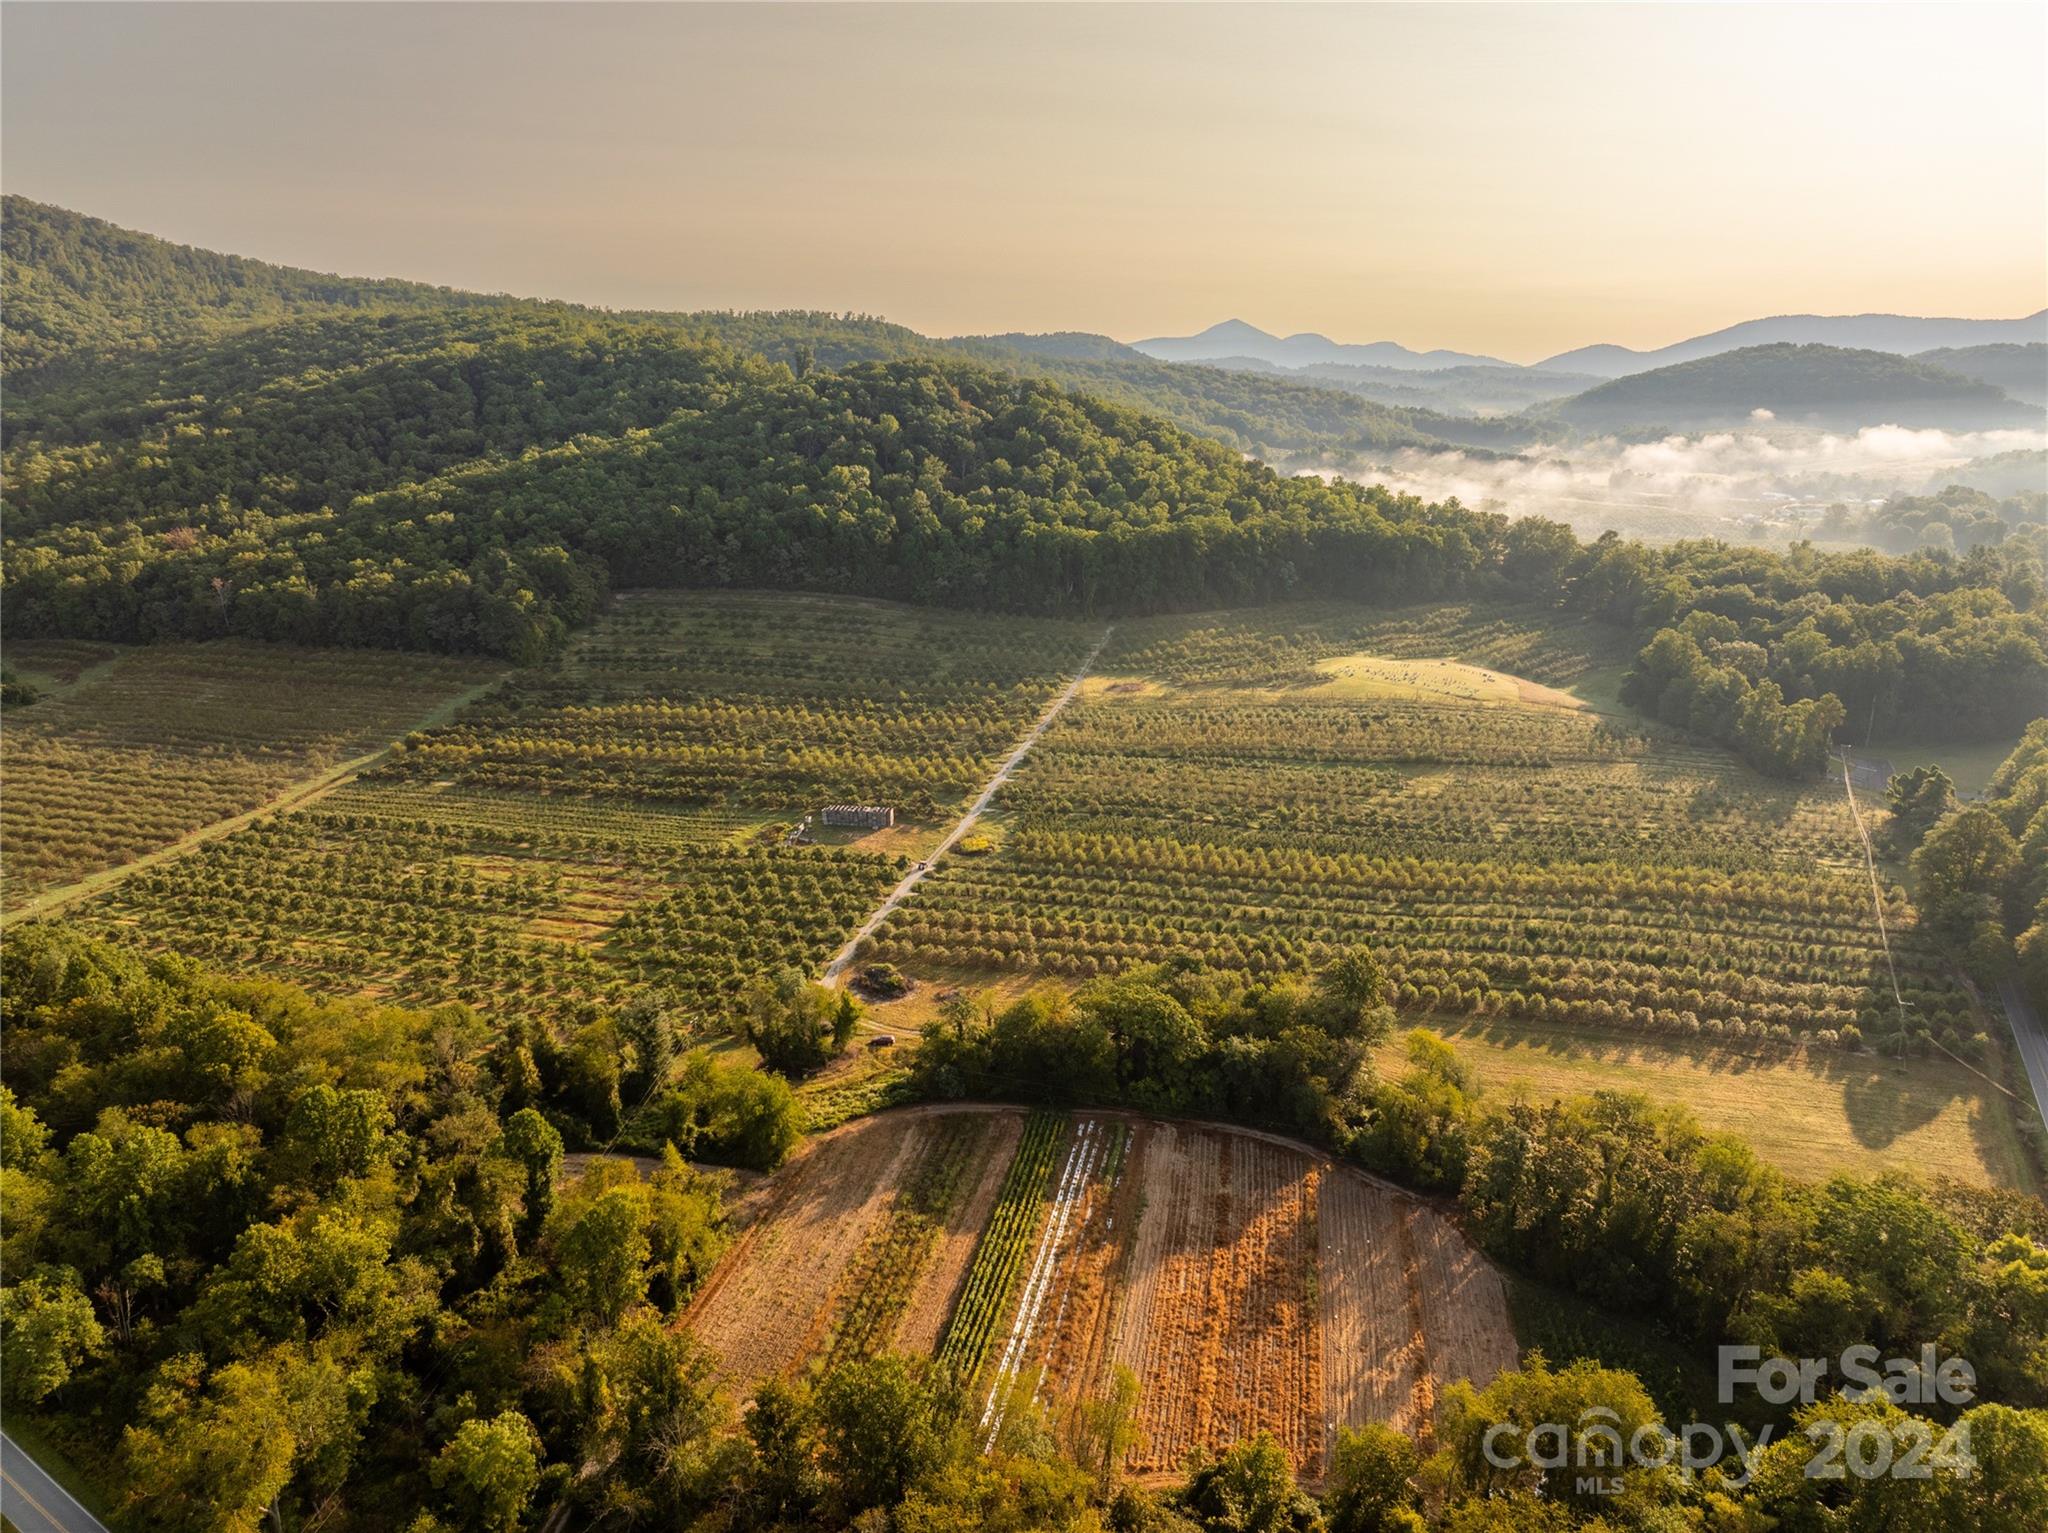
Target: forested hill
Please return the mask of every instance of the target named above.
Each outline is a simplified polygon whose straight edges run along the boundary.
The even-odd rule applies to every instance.
[[[346,278],[280,266],[181,245],[11,194],[0,200],[0,278],[5,290],[5,328],[0,361],[8,378],[63,358],[94,360],[132,349],[227,332],[268,321],[310,314],[503,306],[512,300],[405,281]]]
[[[1999,387],[2016,399],[2037,404],[2048,402],[2048,342],[2025,344],[1996,344],[1938,349],[1917,354],[1915,360]]]
[[[1646,425],[1674,431],[1744,423],[1761,410],[1787,422],[1855,427],[1879,421],[1906,426],[2015,426],[2041,423],[2041,409],[2014,401],[1996,386],[1919,360],[1888,353],[1814,345],[1778,344],[1752,347],[1620,378],[1542,408],[1544,414],[1587,430],[1614,430]]]
[[[997,370],[1091,390],[1131,407],[1155,412],[1244,452],[1311,465],[1344,465],[1389,448],[1453,445],[1485,449],[1525,443],[1539,434],[1529,421],[1472,420],[1427,409],[1390,407],[1311,382],[1246,378],[1219,370],[1163,364],[1104,337],[1076,333],[933,339],[873,316],[802,311],[623,312],[470,293],[406,282],[341,278],[177,245],[68,211],[10,196],[4,206],[6,322],[5,359],[11,396],[88,381],[105,363],[146,361],[156,352],[292,318],[490,311],[544,324],[550,316],[575,316],[592,323],[651,326],[688,339],[713,340],[804,372],[868,361],[971,358]],[[126,394],[96,390],[112,406],[145,397],[146,369],[130,367]]]
[[[545,658],[614,586],[751,586],[838,591],[1009,611],[1111,613],[1237,605],[1299,595],[1408,600],[1501,587],[1670,638],[1641,664],[1630,696],[1648,711],[1730,742],[1771,771],[1816,771],[1845,712],[1879,731],[1980,737],[2018,731],[2048,687],[2041,553],[1995,518],[1968,554],[1790,556],[1700,544],[1653,550],[1611,537],[1583,546],[1567,528],[1275,471],[1153,407],[1165,397],[1182,420],[1230,409],[1210,379],[1284,389],[1276,380],[1203,369],[1074,355],[1062,344],[1028,368],[1000,341],[910,346],[899,329],[848,315],[626,317],[527,303],[301,314],[179,335],[159,317],[187,311],[149,287],[98,293],[110,333],[151,337],[88,368],[42,367],[11,388],[1,471],[8,495],[1,616],[7,632],[139,641],[222,635]],[[876,359],[821,360],[855,344],[875,347]]]
[[[864,361],[923,359],[946,362],[964,358],[1014,376],[1044,379],[1152,413],[1262,459],[1311,466],[1346,466],[1363,456],[1398,448],[1465,447],[1508,449],[1535,441],[1543,432],[1536,422],[1514,418],[1478,419],[1422,408],[1380,403],[1330,384],[1200,365],[1160,362],[1102,336],[1074,333],[933,339],[885,321],[858,315],[705,312],[688,314],[632,316],[787,363],[799,373]]]

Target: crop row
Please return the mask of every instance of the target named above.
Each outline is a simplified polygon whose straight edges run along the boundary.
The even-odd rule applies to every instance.
[[[1031,1114],[998,1195],[997,1204],[977,1244],[967,1280],[938,1352],[939,1362],[963,1380],[974,1377],[987,1355],[994,1329],[1013,1296],[1028,1248],[1040,1225],[1056,1146],[1069,1121],[1061,1114],[1038,1112]]]
[[[1656,861],[1728,868],[1784,868],[1824,861],[1850,867],[1861,864],[1853,830],[1839,800],[1763,786],[1739,788],[1698,772],[1634,763],[1536,769],[1481,766],[1434,772],[1367,766],[1251,760],[1205,761],[1074,751],[1057,740],[1005,794],[1005,808],[1071,834],[1113,833],[1141,825],[1183,840],[1242,847],[1346,852],[1371,857],[1482,856],[1524,862],[1605,860]]]
[[[710,808],[682,808],[621,803],[586,795],[552,797],[482,791],[398,781],[358,780],[323,800],[324,810],[369,820],[435,824],[472,831],[489,831],[514,839],[536,831],[580,838],[618,850],[651,844],[685,845],[728,840],[758,821],[742,813]]]
[[[385,743],[441,696],[449,696],[490,673],[474,661],[296,649],[226,642],[92,652],[72,669],[61,652],[48,655],[49,674],[71,674],[77,682],[7,716],[6,795],[0,801],[0,836],[7,853],[0,879],[8,903],[154,851],[199,827],[260,806],[297,780]],[[19,663],[38,664],[49,646],[31,643]]]
[[[553,671],[522,678],[447,725],[412,736],[372,776],[383,782],[448,782],[501,795],[592,796],[611,805],[745,806],[791,818],[825,800],[888,802],[913,819],[929,819],[976,787],[1041,711],[1086,646],[1087,629],[1068,623],[983,619],[840,601],[701,596],[627,600]]]
[[[964,1114],[940,1122],[913,1175],[900,1186],[890,1213],[849,1268],[822,1368],[828,1373],[843,1363],[868,1357],[887,1342],[908,1304],[922,1268],[973,1167],[979,1164],[989,1121],[980,1115]]]
[[[810,968],[829,955],[896,874],[886,859],[847,850],[621,843],[528,830],[512,842],[493,832],[314,810],[255,825],[135,876],[84,908],[84,920],[163,946],[261,969],[325,989],[376,993],[423,1005],[454,998],[477,1004],[517,1002],[550,1015],[614,1003],[649,985],[677,990],[705,1023],[725,1019],[749,978],[784,967]]]
[[[990,1446],[999,1432],[1012,1396],[1031,1357],[1040,1323],[1060,1272],[1062,1252],[1070,1226],[1078,1237],[1076,1214],[1081,1212],[1106,1140],[1099,1119],[1083,1119],[1071,1139],[1016,1307],[1010,1332],[991,1376],[981,1419]]]
[[[1535,606],[1438,603],[1391,610],[1333,603],[1315,603],[1234,614],[1155,618],[1121,624],[1113,650],[1105,656],[1103,668],[1160,677],[1185,685],[1284,684],[1310,677],[1317,661],[1364,651],[1388,657],[1423,659],[1450,656],[1560,686],[1629,657],[1630,644],[1623,631]]]

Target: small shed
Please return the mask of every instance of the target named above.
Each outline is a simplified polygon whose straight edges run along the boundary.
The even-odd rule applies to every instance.
[[[888,828],[894,825],[895,812],[892,807],[874,805],[830,804],[823,807],[820,817],[823,824],[830,827],[847,827],[871,830]]]

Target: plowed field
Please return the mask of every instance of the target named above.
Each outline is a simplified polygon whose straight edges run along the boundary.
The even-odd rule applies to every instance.
[[[1265,1430],[1275,1434],[1306,1479],[1319,1478],[1334,1429],[1373,1420],[1426,1436],[1438,1391],[1457,1378],[1486,1382],[1518,1355],[1500,1276],[1433,1207],[1289,1140],[1238,1130],[1081,1111],[1060,1122],[1043,1175],[1007,1177],[1028,1125],[1021,1109],[921,1108],[864,1120],[818,1139],[748,1200],[761,1211],[698,1299],[690,1319],[734,1389],[889,1345],[926,1354],[944,1347],[963,1293],[982,1295],[948,1355],[974,1358],[973,1396],[991,1438],[1013,1399],[1032,1393],[1052,1407],[1100,1391],[1119,1364],[1139,1378],[1138,1437],[1127,1467],[1138,1476],[1172,1474],[1194,1446],[1219,1447]],[[1000,1294],[991,1325],[986,1295]]]

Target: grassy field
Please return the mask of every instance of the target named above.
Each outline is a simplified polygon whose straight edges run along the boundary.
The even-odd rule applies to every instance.
[[[1740,1134],[1768,1161],[1796,1177],[1815,1178],[1843,1170],[1869,1175],[1892,1169],[1947,1176],[1975,1184],[2031,1185],[2008,1103],[1995,1089],[1961,1067],[1941,1058],[1901,1060],[1820,1050],[1746,1052],[1714,1050],[1502,1020],[1451,1019],[1436,1025],[1488,1093],[1523,1091],[1537,1100],[1604,1089],[1632,1091],[1691,1110],[1710,1130]],[[1382,1050],[1381,1068],[1392,1076],[1405,1068],[1398,1039]]]
[[[1969,796],[1981,791],[2002,762],[2011,754],[2018,742],[2017,738],[1966,744],[1904,740],[1880,741],[1856,749],[1856,756],[1889,760],[1895,773],[1902,773],[1918,766],[1937,766],[1949,775],[1960,795]]]
[[[525,673],[441,725],[408,736],[377,766],[307,809],[266,819],[139,874],[78,908],[93,927],[321,988],[427,1005],[451,998],[575,1022],[654,987],[673,992],[708,1029],[724,1020],[748,979],[786,967],[814,970],[843,940],[1029,726],[1101,631],[1093,625],[977,617],[847,599],[712,594],[625,597],[554,666]],[[897,828],[791,846],[788,831],[826,801],[882,802],[900,809]]]
[[[167,846],[210,824],[257,808],[338,764],[374,752],[497,677],[498,667],[452,657],[293,648],[232,641],[131,648],[20,640],[6,646],[9,663],[49,692],[36,703],[7,714],[4,759],[7,792],[0,806],[0,837],[7,844],[0,893],[8,907]]]

